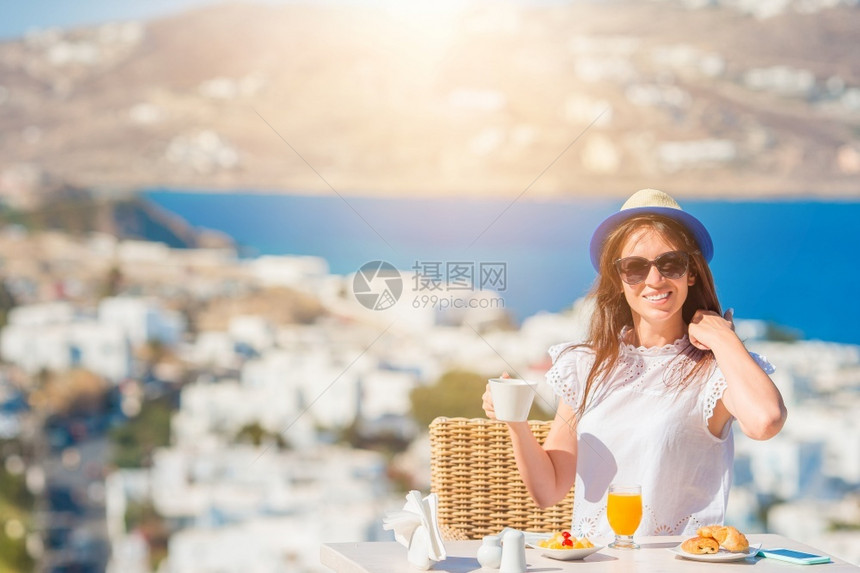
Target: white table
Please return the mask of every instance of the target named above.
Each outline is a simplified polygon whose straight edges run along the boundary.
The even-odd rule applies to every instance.
[[[749,573],[790,572],[815,573],[859,573],[860,568],[835,558],[829,564],[802,566],[772,559],[758,558],[725,563],[704,563],[683,559],[666,550],[677,545],[686,538],[678,536],[637,537],[636,541],[643,547],[638,550],[603,549],[583,560],[566,562],[543,557],[535,549],[526,549],[526,558],[529,572],[544,573],[569,571],[579,573],[603,572],[646,573],[701,573],[714,573],[737,572],[750,567]],[[321,563],[336,573],[418,573],[406,560],[406,548],[395,542],[324,543],[321,547]],[[487,570],[482,570],[475,557],[481,541],[450,541],[445,543],[448,558],[436,564],[431,570],[440,573],[468,573]],[[751,544],[762,543],[764,548],[782,547],[822,555],[827,554],[805,544],[774,534],[752,534],[748,536]]]

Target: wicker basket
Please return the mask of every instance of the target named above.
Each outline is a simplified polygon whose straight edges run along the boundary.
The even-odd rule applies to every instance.
[[[430,424],[429,431],[431,446],[431,490],[438,494],[438,523],[445,539],[479,539],[486,535],[497,534],[505,527],[531,531],[552,531],[570,528],[573,503],[573,488],[558,505],[543,509],[538,508],[529,495],[516,467],[508,429],[505,423],[484,419],[451,418],[439,417]],[[529,421],[530,427],[542,444],[552,424],[548,421]]]

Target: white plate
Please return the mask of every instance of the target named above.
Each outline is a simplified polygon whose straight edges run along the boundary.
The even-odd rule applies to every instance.
[[[750,546],[748,550],[744,552],[737,552],[733,553],[721,548],[718,553],[712,554],[692,554],[683,550],[680,545],[667,549],[669,551],[686,559],[705,562],[726,562],[742,560],[755,555],[761,547],[760,543],[756,545]]]
[[[551,534],[543,532],[532,532],[514,529],[515,528],[506,527],[497,535],[501,538],[503,538],[505,533],[509,531],[520,531],[524,536],[524,541],[526,545],[532,544],[536,545],[539,541],[550,538]]]
[[[605,546],[597,545],[589,548],[575,549],[549,549],[535,544],[527,543],[528,546],[541,552],[541,555],[554,559],[568,561],[582,559],[602,549]]]

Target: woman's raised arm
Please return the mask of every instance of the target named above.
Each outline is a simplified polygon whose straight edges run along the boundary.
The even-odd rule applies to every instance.
[[[725,378],[727,386],[722,397],[722,407],[718,404],[714,412],[714,421],[722,427],[719,422],[727,423],[730,416],[737,418],[741,429],[746,435],[755,440],[764,440],[772,438],[781,430],[786,421],[787,411],[780,392],[771,379],[750,355],[744,345],[731,328],[731,323],[716,313],[699,310],[694,316],[689,327],[690,342],[699,348],[713,351],[716,360]]]
[[[560,401],[552,426],[543,446],[541,446],[529,427],[528,422],[507,422],[511,436],[514,454],[519,472],[532,498],[539,507],[549,507],[561,501],[575,484],[577,452],[577,442],[574,422],[575,414],[572,408]],[[483,397],[483,407],[488,418],[496,419],[488,385]]]

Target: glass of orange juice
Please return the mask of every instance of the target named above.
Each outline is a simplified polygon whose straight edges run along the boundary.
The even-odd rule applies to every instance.
[[[640,523],[642,515],[641,485],[627,485],[611,484],[609,488],[607,507],[607,515],[609,523],[616,535],[615,540],[608,546],[612,548],[625,548],[636,549],[640,546],[634,542],[633,535]]]

